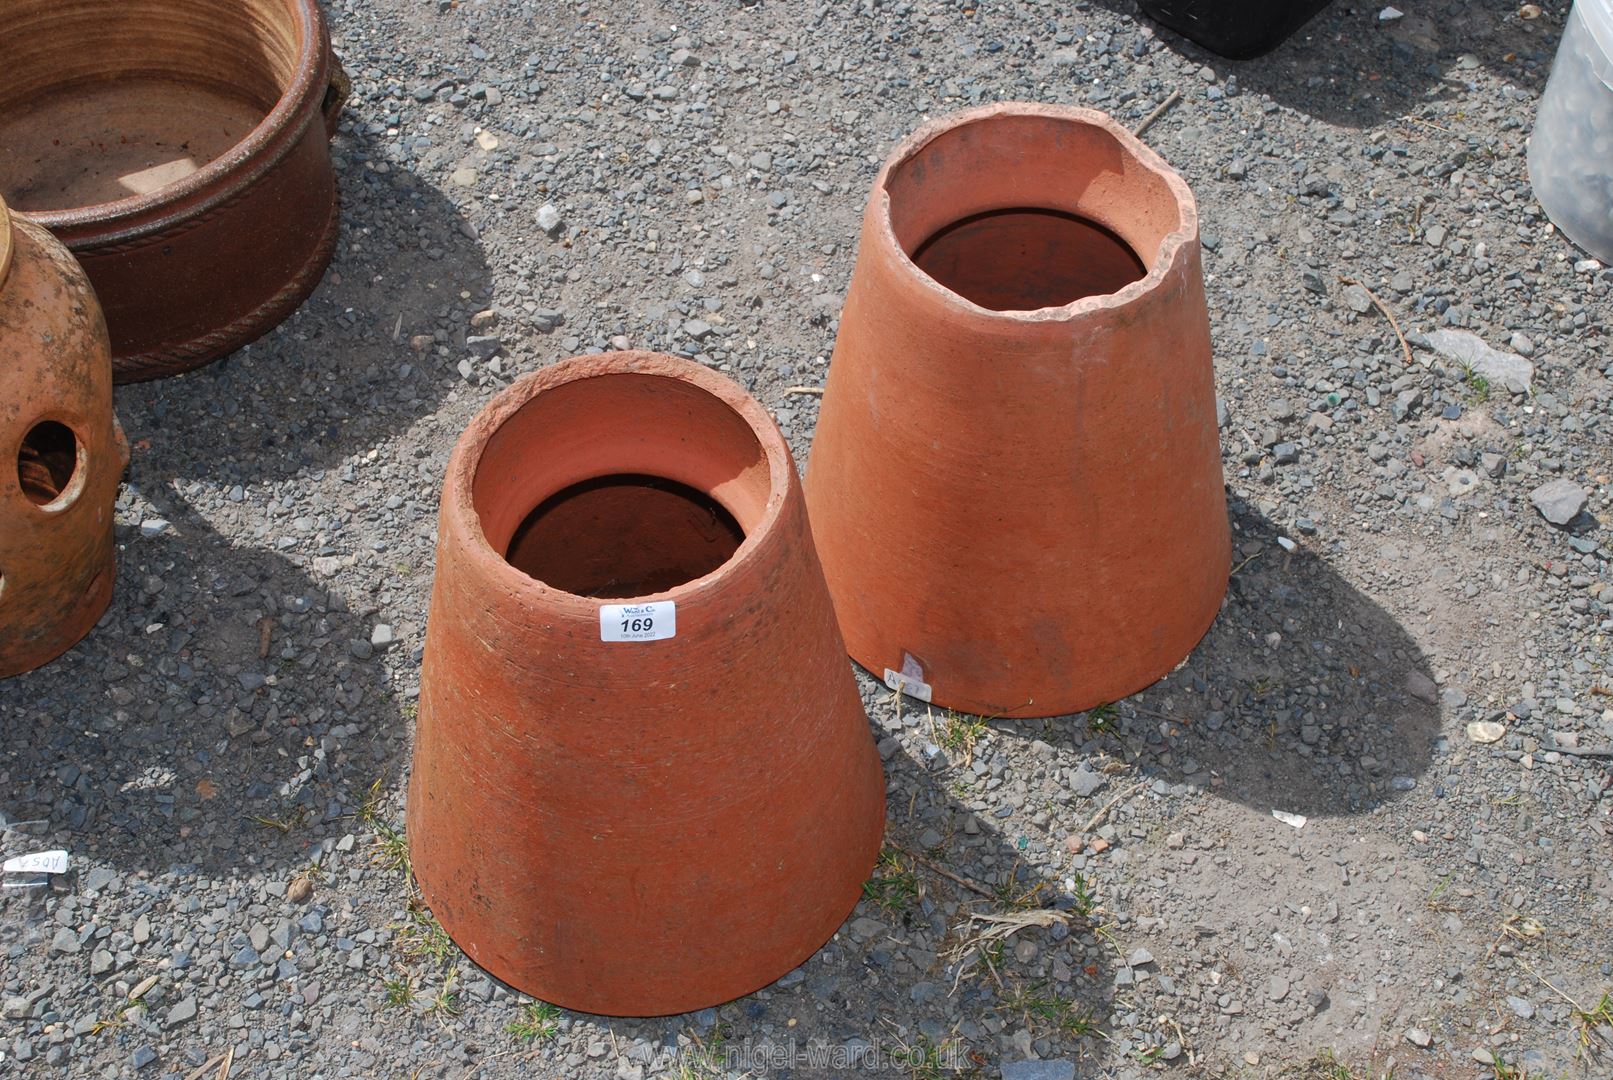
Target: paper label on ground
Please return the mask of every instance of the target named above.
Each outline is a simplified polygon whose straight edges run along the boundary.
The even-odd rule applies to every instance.
[[[676,606],[674,601],[661,601],[651,603],[627,605],[603,605],[600,609],[600,624],[601,640],[607,642],[637,642],[669,639],[676,635]]]
[[[924,681],[923,667],[912,654],[904,653],[903,669],[899,672],[889,668],[884,670],[884,684],[890,689],[928,703],[932,700],[932,691],[930,685]]]

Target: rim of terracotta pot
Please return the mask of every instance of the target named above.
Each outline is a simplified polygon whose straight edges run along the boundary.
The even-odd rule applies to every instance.
[[[468,552],[477,572],[559,615],[594,621],[602,604],[625,604],[658,600],[686,601],[700,595],[724,579],[740,572],[753,561],[785,505],[794,469],[785,439],[763,406],[734,381],[694,362],[646,350],[579,355],[525,376],[496,395],[469,426],[455,448],[448,467],[443,510],[454,516],[470,542]],[[545,393],[584,380],[625,375],[659,377],[697,388],[743,419],[768,462],[769,495],[764,508],[751,526],[742,524],[744,539],[726,561],[708,573],[662,591],[623,597],[594,598],[559,589],[517,568],[488,541],[475,503],[474,482],[489,443],[504,425]],[[615,475],[619,470],[605,469],[586,479]],[[564,489],[543,492],[533,506]],[[704,492],[734,515],[734,511],[709,492]]]
[[[196,216],[233,200],[239,192],[257,182],[295,148],[305,128],[321,115],[319,108],[307,109],[310,100],[323,100],[329,79],[323,61],[328,49],[323,16],[317,0],[284,0],[285,8],[296,18],[300,40],[294,77],[267,115],[237,144],[196,171],[148,193],[79,207],[27,213],[28,218],[54,232],[86,226],[128,222],[131,227],[116,235],[97,236],[101,245],[139,237],[146,229],[169,227],[165,221],[140,222],[141,218],[202,194],[208,196],[185,208],[185,217]],[[301,112],[303,122],[292,126]]]
[[[1095,109],[1027,102],[1004,102],[968,109],[927,122],[901,142],[886,161],[874,184],[870,217],[879,241],[895,252],[901,264],[945,304],[960,312],[1008,324],[1062,322],[1100,311],[1120,309],[1144,298],[1164,281],[1184,247],[1198,236],[1197,203],[1188,184],[1160,155],[1108,115]],[[1146,274],[1111,293],[1084,296],[1062,305],[1030,309],[1001,310],[982,306],[940,283],[917,264],[896,235],[891,216],[890,182],[894,173],[913,160],[941,136],[964,127],[1017,118],[1050,119],[1100,129],[1114,139],[1121,150],[1161,180],[1176,202],[1178,217],[1176,227],[1166,232],[1152,258],[1146,259],[1127,241],[1147,270]]]
[[[3,196],[0,194],[0,285],[3,285],[9,274],[12,258],[13,237],[9,210]]]

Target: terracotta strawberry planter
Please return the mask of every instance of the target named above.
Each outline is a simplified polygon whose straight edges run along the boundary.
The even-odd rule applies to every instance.
[[[7,0],[0,49],[0,195],[55,233],[83,264],[106,311],[118,382],[160,377],[203,365],[259,337],[290,314],[317,285],[334,250],[338,219],[335,181],[328,146],[348,82],[330,52],[326,25],[316,0]]]
[[[48,662],[75,644],[93,627],[107,607],[113,588],[113,502],[128,453],[112,412],[110,356],[103,317],[81,268],[45,230],[12,216],[0,200],[0,677],[12,676]]]
[[[715,1005],[771,983],[812,954],[851,911],[878,853],[884,821],[882,773],[821,576],[791,455],[771,418],[734,383],[694,364],[655,354],[626,352],[573,359],[522,379],[493,400],[459,440],[445,479],[408,807],[408,832],[416,876],[435,915],[473,960],[522,991],[575,1010],[618,1015],[667,1015]]]
[[[1195,202],[1187,186],[1159,157],[1102,113],[1058,106],[1002,104],[961,113],[923,127],[896,150],[873,187],[827,384],[805,486],[815,534],[850,655],[888,682],[958,710],[1013,716],[1059,715],[1117,699],[1152,683],[1182,659],[1208,629],[1225,590],[1230,553]]]

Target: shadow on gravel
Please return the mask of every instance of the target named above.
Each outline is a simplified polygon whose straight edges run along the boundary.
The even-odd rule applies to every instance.
[[[1235,574],[1217,622],[1182,666],[1148,689],[1092,714],[1048,721],[1044,730],[998,721],[994,727],[1092,755],[1106,751],[1140,767],[1144,778],[1202,789],[1259,810],[1330,816],[1365,813],[1415,787],[1428,768],[1441,725],[1430,664],[1415,641],[1390,613],[1342,578],[1308,545],[1288,553],[1277,541],[1284,533],[1235,496],[1231,501]]]
[[[1429,660],[1395,617],[1336,573],[1309,545],[1288,553],[1278,542],[1281,531],[1239,499],[1232,499],[1235,573],[1220,617],[1183,668],[1131,700],[1151,723],[1141,756],[1146,767],[1179,781],[1205,784],[1213,792],[1263,811],[1274,809],[1314,816],[1365,813],[1411,789],[1428,768],[1441,725]]]
[[[342,200],[342,233],[336,256],[320,288],[287,322],[258,341],[208,367],[177,378],[118,388],[117,406],[125,428],[174,445],[165,458],[173,476],[226,485],[290,479],[302,470],[326,468],[393,435],[433,412],[458,376],[446,360],[411,349],[411,337],[438,335],[437,342],[462,348],[472,315],[490,304],[492,278],[483,248],[459,210],[433,186],[388,161],[368,136],[345,134],[333,145]]]
[[[1478,66],[1522,90],[1537,94],[1543,87],[1569,5],[1554,2],[1548,15],[1528,22],[1517,16],[1518,4],[1498,4],[1475,0],[1442,0],[1398,5],[1405,13],[1402,19],[1380,24],[1376,14],[1387,4],[1353,5],[1336,0],[1272,52],[1248,61],[1232,61],[1216,55],[1145,17],[1130,0],[1098,0],[1104,7],[1153,27],[1163,44],[1186,59],[1213,67],[1220,77],[1235,76],[1243,90],[1267,95],[1278,104],[1344,127],[1363,128],[1417,112],[1420,106],[1464,86]]]
[[[1005,767],[1023,774],[1028,765],[982,743],[976,755],[958,746],[959,728],[948,728],[946,714],[909,700],[903,703],[903,716],[923,730],[932,747],[947,741],[948,750],[915,758],[899,750],[886,761],[888,811],[885,859],[868,889],[876,898],[889,889],[894,869],[910,868],[922,889],[922,898],[894,919],[866,899],[855,915],[895,923],[894,934],[867,947],[865,962],[902,985],[920,1036],[932,1047],[960,1037],[976,1056],[968,1064],[985,1065],[992,1076],[999,1061],[1038,1057],[1075,1060],[1084,1076],[1111,1050],[1095,1032],[1108,1031],[1115,977],[1112,951],[1094,931],[1107,918],[1097,906],[1102,898],[1071,895],[1064,874],[1049,874],[1048,867],[1069,867],[1060,829],[1040,795],[1059,769],[1052,757],[1032,757],[1023,780],[1037,797],[1016,808],[988,794]],[[1026,921],[1027,925],[995,943],[979,940],[991,923],[970,921],[971,913]],[[998,1036],[980,1026],[988,1017],[1030,1037],[1014,1052],[998,1054]],[[923,1017],[933,1003],[941,1013],[963,1016],[962,1030],[944,1029]],[[925,971],[903,971],[902,958],[926,960],[934,949],[940,962]],[[900,947],[916,931],[925,934],[924,950]],[[972,882],[974,889],[942,874],[940,868]],[[848,930],[855,939],[860,928],[855,918]]]
[[[710,1011],[651,1020],[603,1019],[614,1036],[649,1040],[670,1056],[684,1031],[719,1049],[713,1054],[724,1075],[829,1080],[852,1076],[996,1076],[999,1060],[1072,1059],[1090,1076],[1111,1049],[1096,1032],[1107,1030],[1115,977],[1112,952],[1093,932],[1101,911],[1087,912],[1044,867],[1068,864],[1044,812],[1028,805],[1002,817],[983,809],[988,783],[1010,765],[1005,754],[980,744],[980,774],[971,770],[959,745],[944,753],[935,744],[940,714],[906,701],[901,721],[921,736],[911,742],[936,749],[913,756],[886,738],[887,815],[885,848],[861,899],[830,942],[774,985]],[[981,937],[993,924],[970,920],[971,913],[1020,919],[1026,925],[994,942]],[[799,1041],[792,1030],[798,1018],[817,1016],[813,1042]],[[880,686],[868,711],[889,716],[891,698]],[[1023,1032],[1014,1051],[999,1052],[999,1035]]]
[[[0,810],[12,821],[45,820],[27,831],[39,849],[58,846],[131,874],[188,865],[206,877],[245,867],[292,872],[306,865],[320,839],[363,831],[350,815],[377,777],[389,788],[407,745],[407,732],[378,663],[354,659],[351,642],[369,643],[369,626],[345,610],[344,603],[274,553],[233,546],[155,482],[146,492],[173,526],[153,539],[119,529],[119,575],[112,607],[99,626],[74,650],[41,670],[0,683]]]

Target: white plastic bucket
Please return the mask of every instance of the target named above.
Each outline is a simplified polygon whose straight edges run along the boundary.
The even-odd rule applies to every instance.
[[[1575,0],[1542,97],[1528,151],[1528,167],[1535,195],[1554,224],[1575,243],[1606,263],[1613,264],[1613,0]]]

